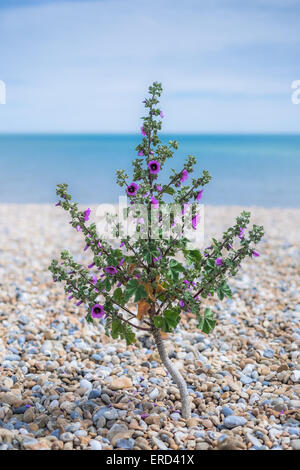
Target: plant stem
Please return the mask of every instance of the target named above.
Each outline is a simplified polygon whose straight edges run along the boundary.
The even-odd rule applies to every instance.
[[[188,391],[186,383],[184,379],[180,373],[176,368],[171,361],[168,356],[159,330],[153,325],[152,333],[162,362],[171,376],[173,380],[179,388],[182,406],[181,413],[183,418],[187,419],[191,417],[191,410]]]

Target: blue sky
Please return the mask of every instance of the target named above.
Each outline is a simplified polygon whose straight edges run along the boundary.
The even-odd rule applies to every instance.
[[[161,81],[164,89],[162,104],[165,114],[164,131],[169,132],[276,132],[300,132],[300,105],[291,104],[291,82],[300,78],[300,36],[299,32],[300,0],[214,0],[207,2],[196,0],[87,0],[81,1],[27,0],[0,0],[0,79],[5,82],[7,90],[7,105],[0,105],[0,132],[135,132],[139,127],[139,117],[143,114],[142,102],[148,85],[154,80]]]

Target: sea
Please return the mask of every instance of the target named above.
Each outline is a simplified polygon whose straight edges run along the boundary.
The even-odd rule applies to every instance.
[[[56,184],[61,183],[68,183],[74,200],[82,204],[117,203],[119,198],[125,191],[116,184],[116,169],[125,169],[129,176],[129,182],[133,182],[131,161],[137,157],[136,147],[141,141],[141,135],[93,135],[83,134],[7,135],[1,134],[0,139],[0,203],[56,203]],[[213,180],[205,188],[201,202],[214,205],[228,205],[300,208],[300,135],[198,135],[162,134],[161,138],[163,143],[176,139],[180,146],[159,175],[159,183],[168,183],[171,169],[180,170],[187,155],[193,154],[197,159],[194,176],[201,176],[203,169],[210,171]]]

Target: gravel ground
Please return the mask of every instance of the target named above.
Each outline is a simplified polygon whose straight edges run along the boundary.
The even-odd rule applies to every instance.
[[[85,310],[66,300],[62,285],[54,284],[47,269],[51,259],[59,256],[60,250],[68,248],[80,258],[84,244],[82,237],[69,226],[67,216],[61,209],[48,206],[0,205],[0,449],[79,449],[103,450],[114,449],[238,449],[300,449],[300,374],[299,355],[300,333],[300,256],[299,233],[300,210],[249,208],[255,215],[253,222],[263,224],[267,232],[259,248],[261,256],[244,264],[239,275],[229,283],[234,291],[233,299],[221,302],[212,299],[208,301],[218,320],[217,328],[209,335],[202,334],[197,328],[193,315],[187,314],[177,331],[165,340],[170,357],[184,374],[189,386],[193,412],[190,420],[181,420],[179,394],[160,362],[150,337],[139,334],[136,344],[127,348],[123,341],[115,341],[105,336],[103,323],[87,324],[84,319]],[[242,209],[238,207],[206,207],[206,239],[230,225]]]

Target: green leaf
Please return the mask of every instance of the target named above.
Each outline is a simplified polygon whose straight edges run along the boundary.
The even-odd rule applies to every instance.
[[[111,327],[111,335],[113,339],[117,339],[122,330],[122,325],[120,320],[118,319],[113,319]]]
[[[175,308],[166,310],[163,315],[164,316],[155,316],[154,318],[154,322],[155,326],[165,332],[170,332],[175,328],[176,328],[180,320],[180,308]]]
[[[124,305],[124,296],[121,288],[120,287],[116,289],[113,294],[113,298],[118,304],[123,305]]]
[[[222,283],[217,289],[217,293],[220,300],[223,300],[224,298],[225,297],[232,298],[232,292],[230,288],[227,283]]]
[[[101,283],[104,290],[105,289],[108,293],[111,289],[111,283],[109,278],[108,277]]]
[[[208,308],[206,308],[203,316],[198,315],[198,319],[199,323],[197,327],[199,329],[203,331],[203,332],[207,334],[214,329],[215,325],[216,325],[216,321],[213,317],[213,312]]]
[[[143,285],[140,284],[137,279],[131,279],[127,284],[125,292],[125,302],[129,302],[128,301],[132,296],[136,297],[134,299],[136,303],[137,302],[142,299],[147,297],[147,293]]]
[[[153,321],[154,321],[154,325],[158,328],[164,329],[163,328],[165,325],[165,321],[163,317],[158,316],[154,316]]]
[[[152,260],[152,255],[150,251],[146,251],[144,255],[144,258],[147,263],[150,264]]]
[[[173,280],[177,280],[180,272],[185,272],[185,268],[177,261],[173,259],[171,259],[168,272],[167,273],[169,277]]]
[[[164,317],[168,327],[171,331],[174,328],[176,328],[180,320],[180,309],[174,308],[176,309],[169,309],[164,312]]]
[[[183,252],[188,264],[198,264],[201,260],[202,258],[200,250],[196,249],[192,250],[183,250]]]
[[[163,189],[163,192],[167,194],[172,195],[176,192],[175,191],[172,187],[168,187],[167,189]]]
[[[111,326],[111,335],[113,339],[117,339],[119,337],[126,340],[127,345],[132,344],[135,340],[135,336],[130,327],[124,322],[120,319],[115,317],[112,321]]]
[[[126,344],[128,345],[133,344],[136,340],[135,334],[133,332],[129,326],[128,325],[125,329],[124,336],[125,336]]]

